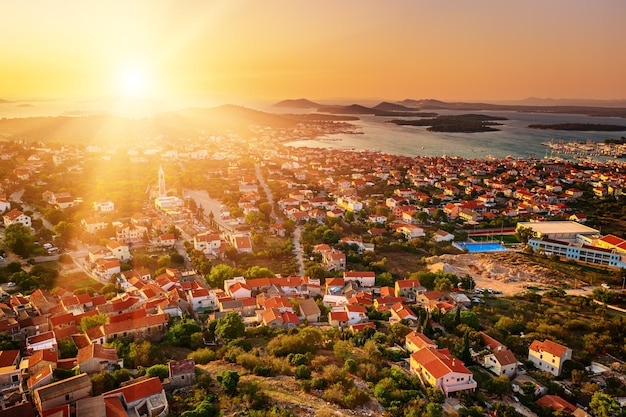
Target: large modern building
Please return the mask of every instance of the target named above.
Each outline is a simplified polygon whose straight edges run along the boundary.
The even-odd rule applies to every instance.
[[[577,242],[581,243],[590,237],[595,236],[599,237],[600,233],[598,230],[592,228],[576,222],[570,221],[545,221],[541,222],[521,222],[517,224],[517,230],[518,232],[524,229],[530,229],[536,238],[540,239],[544,238],[561,241],[570,242]]]
[[[564,258],[618,268],[626,268],[626,255],[614,249],[606,249],[581,243],[557,241],[552,239],[543,238],[541,239],[530,239],[527,244],[536,251],[540,251],[548,255],[557,255]]]

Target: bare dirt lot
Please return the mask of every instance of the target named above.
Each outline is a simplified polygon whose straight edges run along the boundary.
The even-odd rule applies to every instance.
[[[427,258],[428,268],[431,272],[443,271],[460,276],[468,274],[475,280],[476,287],[491,288],[495,291],[508,295],[525,291],[528,286],[557,286],[570,280],[566,275],[529,260],[522,255],[514,252],[501,252],[499,253],[482,253],[438,256]]]

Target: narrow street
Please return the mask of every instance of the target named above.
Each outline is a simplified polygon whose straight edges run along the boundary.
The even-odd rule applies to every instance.
[[[294,249],[294,253],[296,254],[297,260],[299,267],[299,276],[304,276],[304,265],[303,252],[300,241],[301,241],[302,230],[302,226],[297,226],[294,231],[292,238]]]
[[[296,256],[299,267],[299,275],[304,276],[304,268],[303,251],[300,243],[302,231],[302,227],[297,225],[292,236],[292,241],[294,248],[294,252]],[[276,216],[274,200],[270,189],[266,183],[262,174],[260,164],[256,163],[255,166],[256,176],[259,183],[263,189],[272,208],[271,216],[273,220],[279,223],[282,221]]]
[[[256,163],[255,168],[256,176],[259,183],[263,189],[267,197],[268,201],[272,207],[271,215],[272,219],[278,220],[275,210],[274,202],[272,193],[265,181],[263,176],[261,170],[260,164]]]

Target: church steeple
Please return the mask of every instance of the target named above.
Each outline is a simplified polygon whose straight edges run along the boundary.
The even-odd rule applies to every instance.
[[[166,197],[166,193],[165,176],[162,166],[160,166],[158,173],[158,196],[159,198]]]

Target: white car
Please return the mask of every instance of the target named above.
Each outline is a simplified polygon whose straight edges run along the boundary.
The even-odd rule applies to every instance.
[[[7,287],[14,287],[17,285],[13,282],[8,282],[7,285]]]

